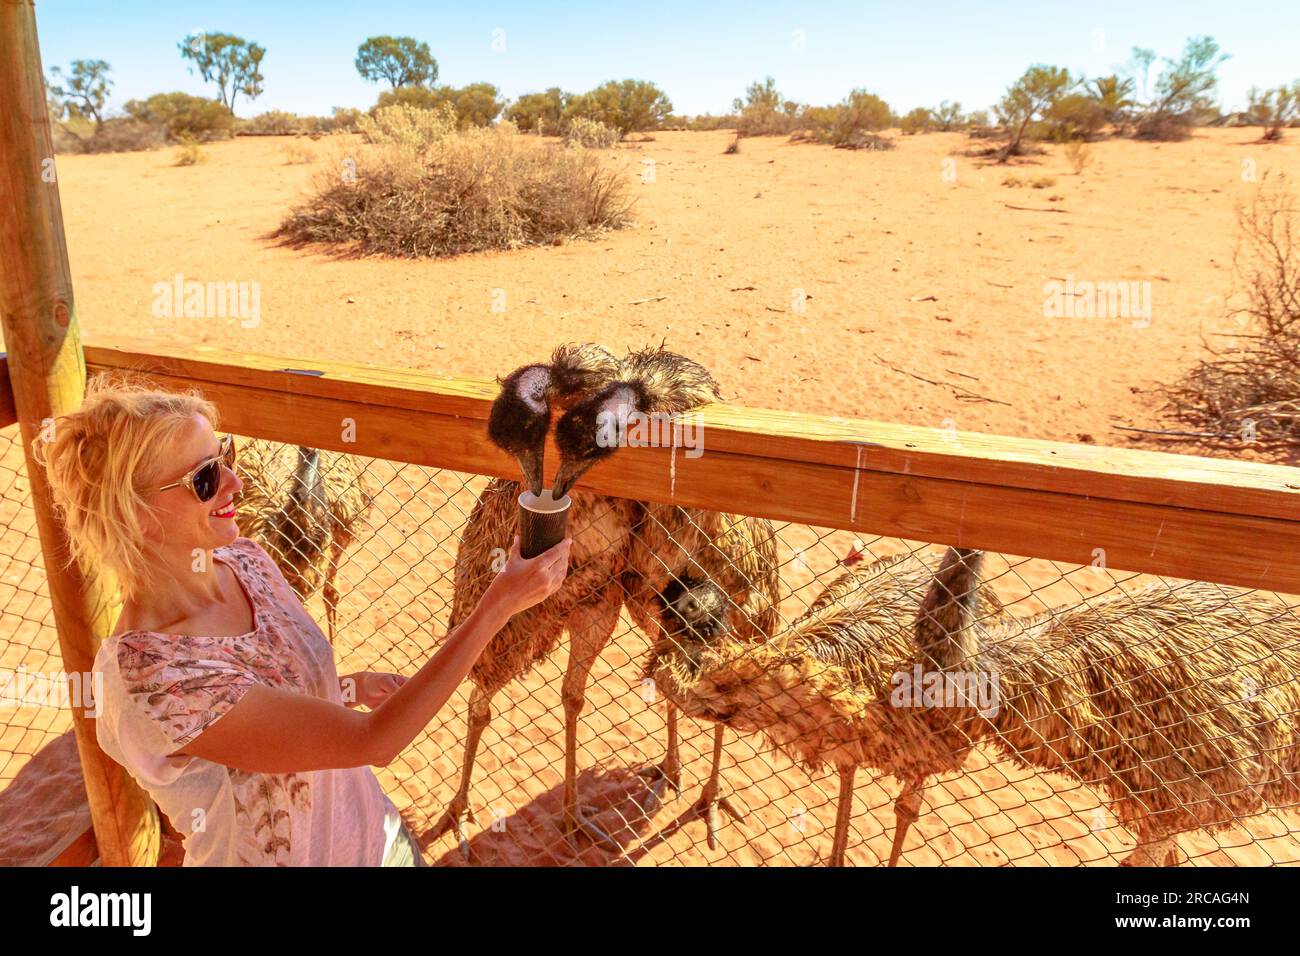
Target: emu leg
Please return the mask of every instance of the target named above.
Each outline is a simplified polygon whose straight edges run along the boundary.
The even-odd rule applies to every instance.
[[[832,851],[829,865],[833,867],[844,867],[854,791],[855,766],[840,767],[839,772],[840,785],[837,805],[836,824]]]
[[[643,811],[648,815],[654,812],[661,800],[664,788],[669,788],[675,793],[680,794],[680,763],[677,708],[669,701],[667,707],[667,741],[665,757],[661,763],[637,771],[638,775],[646,777],[650,780],[650,791],[643,803]]]
[[[732,796],[720,796],[721,763],[726,726],[720,723],[715,725],[713,750],[710,776],[704,787],[701,795],[693,809],[705,817],[708,847],[712,850],[717,848],[717,833],[720,828],[720,820],[719,807],[725,810],[739,823],[743,824],[745,814],[738,809]]]
[[[328,561],[324,577],[323,592],[323,599],[327,622],[328,641],[333,645],[335,638],[335,625],[337,606],[339,597],[335,582],[340,560],[347,543],[336,534],[331,539]]]
[[[578,722],[585,703],[585,690],[591,667],[609,640],[617,623],[621,600],[621,591],[616,584],[589,607],[574,612],[569,618],[570,651],[562,692],[565,715],[565,756],[564,811],[566,835],[571,839],[580,831],[603,847],[617,853],[622,853],[622,847],[588,817],[595,812],[593,807],[578,805],[576,777],[577,737]]]
[[[469,802],[469,792],[479,741],[492,716],[491,695],[475,685],[471,695],[462,772],[458,790],[441,818],[428,835],[427,841],[432,841],[451,829],[456,835],[462,855],[468,863],[472,857],[465,825],[466,821],[477,822]]]
[[[892,867],[896,866],[900,857],[908,829],[919,817],[924,785],[924,780],[913,780],[905,783],[903,790],[895,803],[896,822],[894,839],[888,866]]]

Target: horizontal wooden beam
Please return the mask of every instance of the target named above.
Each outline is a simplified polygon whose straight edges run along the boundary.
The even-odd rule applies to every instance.
[[[1009,438],[716,405],[700,410],[704,453],[660,447],[628,447],[588,473],[578,487],[599,493],[756,515],[788,521],[1085,564],[1101,559],[1111,568],[1300,593],[1300,565],[1292,559],[1300,542],[1300,472],[1281,466]],[[486,440],[484,422],[498,386],[490,380],[444,378],[417,372],[224,352],[206,348],[163,351],[137,343],[99,340],[84,347],[90,371],[129,368],[147,372],[163,388],[197,386],[220,406],[223,427],[243,434],[478,474],[517,478],[517,464]],[[548,475],[559,459],[551,446]]]

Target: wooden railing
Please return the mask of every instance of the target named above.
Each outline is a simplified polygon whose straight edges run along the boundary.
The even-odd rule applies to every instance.
[[[696,420],[704,451],[696,458],[666,447],[630,447],[588,472],[578,487],[611,495],[741,513],[825,527],[1086,564],[1103,555],[1110,568],[1300,594],[1300,470],[1277,465],[1013,438],[717,404],[701,409]],[[221,408],[222,428],[251,436],[485,475],[516,477],[518,466],[485,438],[485,423],[498,387],[492,380],[444,377],[401,369],[224,351],[204,346],[177,348],[132,340],[98,338],[84,347],[89,372],[137,369],[165,388],[198,387]]]

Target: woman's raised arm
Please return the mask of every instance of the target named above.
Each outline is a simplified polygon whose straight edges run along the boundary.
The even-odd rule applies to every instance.
[[[385,766],[398,756],[447,703],[484,648],[514,613],[541,602],[560,587],[566,575],[571,542],[568,538],[534,559],[521,558],[516,536],[505,568],[496,576],[469,617],[449,635],[441,649],[372,713],[362,713],[318,698],[260,685],[252,686],[236,704],[179,752],[250,772],[281,773],[371,765]]]

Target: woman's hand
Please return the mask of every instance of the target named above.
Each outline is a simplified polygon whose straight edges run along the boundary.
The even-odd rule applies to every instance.
[[[567,537],[542,554],[530,559],[523,558],[519,551],[519,536],[515,535],[512,541],[506,565],[496,576],[483,597],[490,596],[508,616],[542,602],[559,588],[567,576],[569,555],[572,539]]]
[[[341,679],[344,701],[346,706],[364,706],[373,711],[407,680],[403,675],[383,672],[357,672]],[[350,689],[348,681],[353,682]]]

